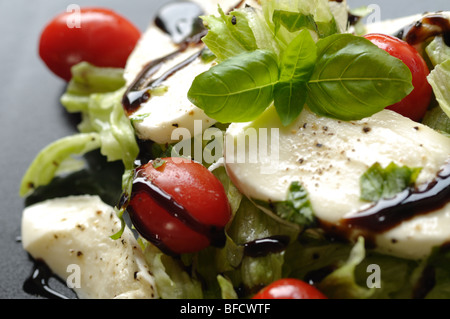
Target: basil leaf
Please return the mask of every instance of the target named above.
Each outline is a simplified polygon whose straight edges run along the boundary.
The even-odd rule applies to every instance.
[[[286,201],[282,202],[275,203],[276,211],[277,215],[283,219],[300,225],[306,226],[310,226],[315,222],[315,218],[311,203],[310,202],[308,194],[304,187],[298,182],[293,182],[290,186],[288,191],[288,195]]]
[[[277,34],[281,26],[283,26],[290,32],[295,32],[301,30],[302,28],[306,28],[317,32],[317,28],[314,20],[314,16],[311,14],[303,14],[298,12],[294,12],[283,10],[274,10],[272,20],[274,24],[275,28],[275,35]]]
[[[420,168],[410,168],[406,166],[399,166],[394,163],[389,164],[385,169],[379,163],[375,163],[360,177],[361,199],[367,201],[377,201],[381,199],[391,198],[414,184],[421,170]]]
[[[292,41],[288,46],[282,56],[280,64],[280,82],[293,81],[301,81],[305,82],[309,80],[315,65],[317,58],[316,44],[310,33],[307,29],[303,29]]]
[[[288,125],[302,112],[307,96],[306,83],[310,77],[317,59],[315,42],[307,29],[303,29],[288,46],[283,54],[280,65],[280,82],[275,85],[274,90],[274,104],[278,114],[284,126]]]
[[[283,125],[287,126],[293,122],[299,115],[303,109],[307,98],[306,91],[306,82],[292,82],[280,82],[275,85],[274,90],[274,105],[280,119]]]
[[[238,122],[244,122],[256,119],[273,101],[273,87],[278,81],[278,60],[275,54],[268,51],[260,50],[256,50],[249,53],[244,53],[228,59],[196,77],[193,82],[188,94],[189,100],[194,104],[205,111],[207,115],[221,123]]]
[[[219,61],[238,55],[245,52],[250,52],[257,49],[256,40],[244,14],[238,11],[234,11],[227,15],[223,11],[219,6],[219,11],[220,17],[212,16],[203,16],[202,18],[208,31],[207,35],[202,40],[211,51],[212,51]]]
[[[308,85],[308,95],[307,104],[312,111],[319,115],[346,120],[358,120],[372,115],[401,100],[413,90],[411,70],[400,60],[393,57],[364,38],[348,34],[336,34],[317,41],[318,55],[318,60]]]

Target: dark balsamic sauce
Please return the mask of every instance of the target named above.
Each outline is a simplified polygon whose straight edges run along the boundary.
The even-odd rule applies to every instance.
[[[34,268],[30,277],[24,282],[23,286],[23,290],[27,293],[43,297],[50,299],[69,299],[69,297],[61,293],[50,287],[49,280],[53,278],[58,279],[53,273],[47,265],[41,260],[34,260]]]
[[[395,36],[403,40],[412,45],[415,45],[426,42],[429,38],[436,36],[442,36],[447,46],[450,46],[450,20],[439,12],[435,13],[426,15],[420,20],[415,23],[404,28],[398,31]]]
[[[197,221],[187,209],[176,201],[173,197],[155,185],[146,177],[142,174],[141,169],[137,169],[133,182],[132,193],[130,198],[130,202],[137,194],[145,193],[155,201],[160,207],[164,208],[167,212],[180,221],[186,226],[207,238],[210,242],[212,246],[219,247],[224,247],[226,239],[224,231],[224,228],[211,225],[206,225]],[[158,236],[148,231],[145,227],[141,227],[139,220],[136,219],[133,211],[133,207],[129,205],[127,209],[130,214],[130,217],[137,231],[145,238],[157,246],[164,252],[170,255],[176,255],[159,240]]]
[[[281,235],[276,235],[269,237],[255,240],[244,244],[244,255],[251,257],[263,257],[268,255],[272,253],[278,253],[284,251],[287,247],[291,239],[287,236]]]
[[[141,74],[137,77],[137,81],[130,86],[123,97],[122,102],[124,109],[128,116],[129,116],[139,109],[141,105],[150,99],[151,95],[151,90],[159,86],[162,82],[200,57],[202,50],[198,51],[185,60],[173,67],[157,78],[151,80],[152,75],[158,71],[167,61],[175,57],[184,50],[180,48],[180,49],[162,58],[152,61],[146,66]]]
[[[155,25],[163,31],[171,36],[172,40],[175,44],[180,44],[186,42],[198,42],[198,36],[207,33],[200,16],[204,15],[204,11],[198,4],[187,1],[179,1],[170,3],[162,7],[157,14],[155,20]],[[192,38],[197,38],[196,40],[192,40]]]
[[[148,101],[151,97],[151,90],[161,84],[162,82],[200,57],[205,46],[201,41],[202,37],[206,35],[207,30],[204,26],[200,16],[204,14],[203,10],[198,4],[187,1],[178,1],[166,5],[161,8],[154,21],[155,25],[170,36],[173,42],[178,45],[178,49],[171,53],[158,59],[149,62],[137,76],[133,83],[128,88],[123,97],[122,102],[125,112],[129,116],[138,110],[142,104]],[[197,52],[184,61],[164,73],[161,77],[154,79],[153,76],[166,62],[174,58],[191,46],[199,48]],[[231,10],[239,7],[243,5],[244,1],[240,1]]]
[[[371,231],[372,232],[383,232],[392,229],[404,221],[412,218],[416,216],[426,214],[444,207],[450,200],[450,163],[447,163],[438,173],[436,178],[431,182],[423,186],[416,188],[409,188],[392,198],[388,199],[382,199],[369,208],[358,213],[352,217],[346,218],[341,222],[349,228],[353,228]]]
[[[204,46],[201,42],[201,38],[206,34],[207,30],[203,25],[200,16],[204,14],[203,10],[198,4],[187,1],[180,1],[167,4],[160,9],[155,18],[155,25],[170,36],[174,44],[178,45],[178,49],[167,55],[149,62],[144,67],[130,86],[125,93],[122,100],[123,107],[128,116],[138,110],[140,106],[151,98],[151,90],[159,85],[165,80],[175,73],[191,63],[199,57]],[[186,50],[189,46],[199,46],[199,51],[184,61],[170,69],[157,79],[152,78],[161,68],[165,63],[174,58]]]

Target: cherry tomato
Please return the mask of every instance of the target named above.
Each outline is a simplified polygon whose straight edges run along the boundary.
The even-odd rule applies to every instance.
[[[297,279],[289,278],[285,279],[281,279],[274,282],[260,290],[258,293],[253,296],[253,299],[329,299],[313,286],[303,281]]]
[[[212,244],[219,246],[224,245],[224,228],[231,218],[231,209],[223,185],[206,167],[194,161],[178,158],[163,158],[148,163],[137,169],[133,185],[131,197],[127,209],[133,224],[142,236],[155,244],[164,251],[171,254],[179,254],[199,251]]]
[[[61,13],[51,20],[42,31],[39,46],[39,54],[41,58],[51,71],[68,82],[71,77],[71,67],[80,62],[85,61],[100,67],[113,67],[124,68],[129,55],[132,51],[140,37],[141,33],[130,21],[111,10],[103,8],[90,7],[82,8],[78,11]]]
[[[425,61],[415,48],[404,41],[388,35],[374,33],[364,36],[373,43],[393,56],[403,61],[410,70],[412,74],[412,82],[414,89],[410,94],[401,101],[386,108],[396,112],[415,121],[420,121],[425,114],[430,103],[432,93],[432,89],[426,78],[430,72]]]

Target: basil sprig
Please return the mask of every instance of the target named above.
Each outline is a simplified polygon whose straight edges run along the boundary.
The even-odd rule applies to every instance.
[[[218,58],[218,64],[195,78],[188,93],[189,100],[204,111],[207,115],[222,123],[251,121],[257,118],[269,105],[274,104],[283,125],[287,126],[295,120],[306,105],[316,114],[342,120],[358,120],[368,117],[401,100],[413,90],[411,71],[403,62],[380,49],[365,38],[349,34],[337,34],[336,23],[333,17],[328,23],[315,23],[310,15],[276,10],[272,14],[272,20],[263,25],[262,19],[255,9],[238,11],[226,15],[220,10],[221,16],[204,18],[210,31],[204,40],[208,47]],[[271,30],[272,44],[258,45],[260,38],[267,39],[267,35],[261,36],[261,30]],[[269,48],[283,48],[280,52]],[[252,29],[253,25],[258,26],[258,30]],[[227,40],[232,49],[227,48]]]
[[[399,166],[393,162],[384,168],[378,163],[373,164],[360,178],[361,199],[367,201],[372,201],[374,202],[383,199],[391,198],[409,187],[412,187],[421,171],[421,168],[412,168],[405,166]]]

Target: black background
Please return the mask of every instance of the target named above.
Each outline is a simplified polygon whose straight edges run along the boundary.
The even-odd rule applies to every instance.
[[[75,131],[75,126],[59,103],[59,99],[65,88],[65,83],[51,73],[39,59],[37,49],[40,32],[48,21],[57,14],[66,10],[67,6],[73,3],[83,6],[102,6],[114,9],[134,22],[143,32],[152,20],[157,9],[169,1],[153,0],[93,0],[89,1],[43,0],[0,0],[0,101],[1,113],[0,120],[1,140],[0,185],[1,189],[0,224],[0,299],[26,299],[38,298],[23,291],[23,285],[33,268],[33,264],[22,249],[20,241],[20,224],[22,211],[25,205],[24,199],[19,197],[19,186],[22,176],[37,153],[48,144]],[[449,0],[347,0],[352,8],[375,3],[380,6],[382,20],[429,11],[442,10],[450,10]]]

